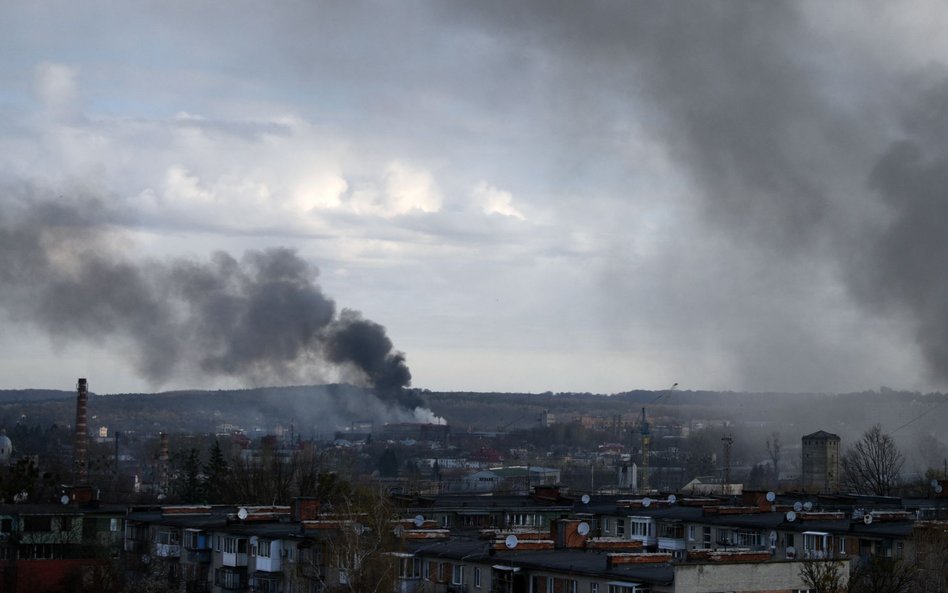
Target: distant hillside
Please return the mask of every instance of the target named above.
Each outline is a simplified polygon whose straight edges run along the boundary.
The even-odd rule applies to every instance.
[[[75,397],[75,391],[68,391],[44,389],[19,389],[17,390],[0,390],[0,403],[9,402],[36,402],[50,400],[66,399]]]

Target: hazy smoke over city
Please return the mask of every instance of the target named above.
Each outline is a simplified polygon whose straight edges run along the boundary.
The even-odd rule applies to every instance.
[[[714,287],[702,286],[709,299],[723,286],[728,300],[739,302],[748,297],[729,285],[741,271],[756,276],[751,303],[767,312],[752,321],[758,331],[817,343],[829,330],[821,326],[803,330],[815,312],[775,306],[796,290],[806,299],[806,283],[838,282],[868,317],[896,319],[912,332],[936,384],[948,382],[948,282],[942,268],[948,257],[948,149],[948,72],[936,62],[918,70],[879,55],[860,54],[858,33],[846,39],[833,27],[832,14],[803,3],[706,3],[682,9],[676,5],[631,4],[595,11],[566,2],[554,9],[533,7],[517,17],[474,8],[479,20],[555,57],[556,80],[569,80],[571,89],[600,89],[563,102],[574,115],[562,121],[583,121],[581,114],[606,110],[626,96],[644,128],[660,138],[670,158],[688,174],[700,221],[736,250],[712,263],[714,271],[695,273],[713,278]],[[779,377],[778,368],[804,367],[808,349],[789,339],[788,346],[755,354],[747,348],[739,356],[743,377]],[[745,309],[729,324],[736,328],[749,321]],[[839,54],[854,59],[841,69],[833,61]],[[722,244],[705,239],[702,249]],[[687,283],[675,291],[695,289]]]
[[[405,389],[412,379],[403,354],[394,350],[385,328],[348,309],[338,312],[335,303],[317,286],[318,269],[287,248],[248,251],[238,259],[225,252],[214,253],[206,262],[183,259],[134,261],[122,255],[126,240],[107,226],[109,210],[96,200],[31,200],[10,202],[0,221],[0,302],[11,318],[43,329],[54,339],[89,344],[107,341],[118,351],[126,352],[139,372],[154,385],[162,385],[176,376],[230,376],[252,385],[276,385],[331,378],[371,387],[381,400],[411,409],[422,405],[419,399]]]

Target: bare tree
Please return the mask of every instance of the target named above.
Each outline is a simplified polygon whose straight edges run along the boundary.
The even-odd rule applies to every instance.
[[[768,455],[772,461],[775,487],[779,487],[779,481],[780,475],[779,466],[781,454],[781,445],[779,432],[774,431],[766,441],[766,447]]]
[[[899,559],[874,556],[869,559],[856,564],[850,576],[848,593],[910,593],[916,583],[916,570],[914,566]]]
[[[841,459],[844,484],[854,492],[888,496],[899,483],[900,475],[905,460],[889,434],[882,432],[881,425],[877,424],[864,433],[860,440],[847,449]]]
[[[838,560],[825,560],[807,559],[803,561],[800,573],[801,578],[809,590],[815,593],[844,593],[846,589],[846,574],[843,569],[843,563]]]
[[[316,580],[324,590],[345,593],[385,593],[393,591],[396,583],[398,558],[394,554],[399,548],[399,543],[393,529],[396,512],[388,496],[381,492],[370,488],[360,488],[354,490],[337,503],[334,514],[323,519],[337,522],[337,529],[332,536],[323,540],[323,548],[303,561],[314,563],[305,572],[306,576]]]

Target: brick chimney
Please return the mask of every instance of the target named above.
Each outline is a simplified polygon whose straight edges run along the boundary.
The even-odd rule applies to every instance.
[[[87,444],[88,440],[87,425],[87,403],[88,395],[86,378],[79,378],[77,386],[77,405],[75,429],[74,444],[74,480],[77,485],[86,482],[88,477],[87,470]]]

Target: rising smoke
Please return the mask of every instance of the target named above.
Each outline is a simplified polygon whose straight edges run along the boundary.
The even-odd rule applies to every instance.
[[[99,200],[50,200],[33,197],[9,203],[0,220],[0,304],[12,319],[40,327],[54,339],[108,341],[129,355],[138,371],[156,386],[180,376],[229,376],[253,385],[276,385],[333,377],[369,387],[385,402],[412,410],[423,403],[409,390],[411,375],[402,353],[395,351],[384,327],[348,309],[337,314],[335,303],[317,285],[318,269],[288,248],[248,251],[240,258],[218,251],[207,262],[182,259],[135,261],[123,255],[126,240],[105,223],[113,214]]]
[[[679,169],[687,175],[700,220],[735,247],[731,257],[748,265],[757,278],[780,277],[773,286],[757,282],[752,303],[780,303],[787,294],[831,277],[863,311],[867,324],[879,315],[909,327],[936,384],[948,384],[948,284],[943,267],[948,258],[948,76],[943,63],[888,59],[916,41],[895,37],[882,4],[851,5],[829,12],[825,5],[802,2],[728,3],[595,3],[595,9],[568,1],[500,10],[477,4],[463,17],[495,32],[525,53],[545,56],[544,68],[564,87],[566,111],[554,120],[567,132],[572,121],[585,123],[590,113],[616,114],[615,104],[628,103],[628,114],[659,142]],[[798,336],[783,353],[749,347],[740,353],[745,378],[764,367],[793,369],[830,329],[817,327],[801,332],[809,320],[779,307],[765,307],[760,319],[734,318],[732,326],[750,321],[761,332]],[[726,284],[734,262],[724,262],[712,277],[715,284]],[[902,44],[884,56],[886,39]],[[867,23],[876,28],[868,34],[858,28]]]

